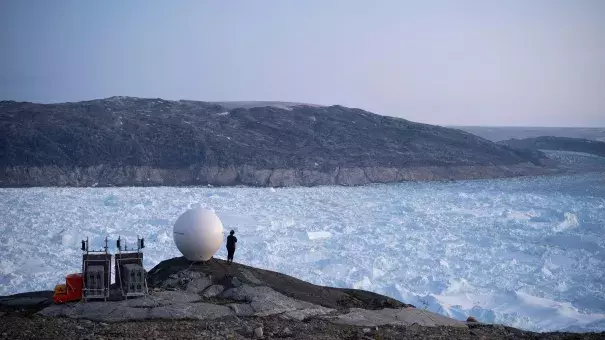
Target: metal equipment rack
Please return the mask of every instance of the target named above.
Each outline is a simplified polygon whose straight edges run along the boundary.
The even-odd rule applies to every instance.
[[[83,293],[82,297],[84,301],[91,299],[103,299],[106,301],[110,294],[111,276],[111,254],[108,253],[107,238],[105,238],[105,245],[103,250],[89,250],[89,241],[87,237],[86,241],[82,240],[82,245],[81,249],[84,253],[82,263],[83,287]],[[102,275],[95,277],[94,273],[102,273]]]
[[[145,247],[144,243],[144,239],[137,236],[137,248],[135,249],[128,250],[126,244],[124,244],[124,252],[122,252],[121,238],[119,237],[117,241],[117,245],[118,253],[115,254],[115,281],[119,288],[124,298],[139,296],[146,296],[148,292],[146,273],[143,266],[143,253],[140,251]]]

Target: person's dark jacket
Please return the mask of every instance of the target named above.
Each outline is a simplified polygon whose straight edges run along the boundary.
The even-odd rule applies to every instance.
[[[237,238],[233,235],[229,235],[227,238],[227,246],[226,244],[227,249],[235,249],[236,247]]]

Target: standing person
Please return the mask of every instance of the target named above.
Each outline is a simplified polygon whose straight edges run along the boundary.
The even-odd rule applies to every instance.
[[[227,261],[230,265],[233,261],[233,258],[236,247],[237,238],[234,235],[234,231],[232,230],[231,229],[230,234],[227,238],[227,242],[226,246],[228,253],[228,257]]]

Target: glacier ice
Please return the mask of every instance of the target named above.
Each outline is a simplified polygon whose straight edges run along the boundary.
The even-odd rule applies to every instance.
[[[308,231],[307,234],[309,240],[314,240],[331,238],[331,233],[328,231]]]
[[[137,235],[146,238],[145,267],[149,269],[164,259],[180,255],[172,241],[172,225],[181,213],[194,206],[215,209],[227,230],[235,229],[239,240],[235,260],[250,265],[282,272],[321,285],[369,289],[433,311],[461,319],[472,315],[485,322],[496,322],[536,331],[565,330],[605,330],[605,179],[601,173],[567,176],[450,182],[407,183],[359,187],[265,188],[164,187],[158,188],[52,188],[0,189],[0,295],[53,288],[66,274],[80,271],[79,239],[89,237],[92,247],[101,248],[107,235],[113,241],[120,235],[130,246],[135,244]],[[226,250],[222,246],[216,257],[226,258]]]

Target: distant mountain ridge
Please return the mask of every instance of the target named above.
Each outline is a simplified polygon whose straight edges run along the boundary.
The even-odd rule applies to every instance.
[[[548,173],[541,161],[545,156],[539,152],[516,150],[458,130],[411,122],[403,119],[378,115],[360,109],[281,102],[253,102],[217,103],[184,100],[176,101],[127,97],[113,97],[73,103],[43,104],[8,101],[0,101],[0,186],[62,186],[201,185],[304,186],[325,185],[359,185],[368,183],[413,180],[441,180],[502,177]]]
[[[542,137],[519,139],[510,139],[498,142],[500,144],[520,149],[543,150],[569,151],[593,154],[598,156],[605,157],[605,142],[591,140],[579,138],[558,137],[548,136],[540,136]]]
[[[534,138],[546,136],[560,137],[579,138],[598,141],[605,142],[605,127],[529,127],[514,127],[500,126],[496,127],[482,126],[450,126],[448,127],[459,129],[476,135],[495,142],[511,139],[517,139]]]

